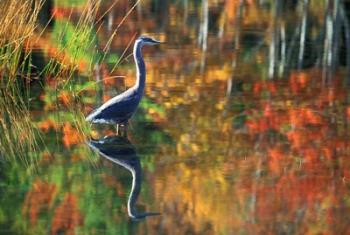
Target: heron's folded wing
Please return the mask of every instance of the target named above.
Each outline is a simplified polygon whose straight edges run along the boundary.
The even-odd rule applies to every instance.
[[[112,99],[111,101],[106,103],[98,109],[96,115],[95,114],[95,119],[120,119],[129,118],[136,109],[139,101],[135,98],[133,97],[129,97],[124,99],[114,100]]]

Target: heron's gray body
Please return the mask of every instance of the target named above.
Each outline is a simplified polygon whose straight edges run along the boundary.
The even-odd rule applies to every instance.
[[[136,81],[135,85],[126,91],[121,94],[116,96],[105,103],[100,107],[91,113],[85,120],[95,123],[110,123],[119,124],[126,123],[131,117],[136,110],[143,95],[145,85],[146,73],[146,69],[141,50],[143,45],[153,45],[161,43],[153,39],[145,37],[139,37],[134,44],[134,48],[133,53],[136,66],[136,73],[137,71]]]
[[[134,86],[123,93],[109,100],[97,109],[85,119],[94,123],[107,123],[118,124],[127,122],[128,120],[136,110],[142,96],[138,95],[138,93]]]

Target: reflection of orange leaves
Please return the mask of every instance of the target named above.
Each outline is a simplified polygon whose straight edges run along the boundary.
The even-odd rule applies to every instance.
[[[103,84],[107,87],[112,86],[116,86],[118,83],[118,86],[122,87],[124,84],[124,80],[120,79],[122,80],[118,80],[116,77],[110,76],[107,76],[103,77]]]
[[[253,83],[253,93],[256,95],[260,94],[260,92],[264,89],[265,89],[271,93],[271,94],[275,94],[277,91],[276,83],[271,81],[271,82],[260,81]]]
[[[333,152],[332,148],[328,147],[329,146],[325,146],[322,148],[322,152],[325,157],[329,160],[331,159],[333,155]]]
[[[256,127],[256,122],[252,120],[247,120],[245,123],[248,128],[249,131],[250,129],[251,134],[255,134],[256,133],[257,125]]]
[[[44,182],[39,179],[37,179],[33,184],[31,189],[29,190],[27,194],[24,202],[23,213],[29,213],[29,218],[31,223],[34,224],[37,220],[38,217],[40,213],[43,209],[47,209],[51,204],[56,190],[56,186],[55,185]]]
[[[248,120],[246,124],[251,134],[255,134],[267,131],[271,129],[278,130],[280,129],[283,124],[287,122],[287,117],[285,113],[278,111],[274,110],[272,106],[271,105],[267,103],[268,104],[262,104],[262,106],[263,116],[260,117],[256,119]],[[248,115],[251,112],[247,112]]]
[[[299,73],[297,77],[298,79],[299,85],[300,83],[303,88],[304,88],[307,82],[308,78],[306,73]]]
[[[39,127],[42,131],[46,132],[50,129],[51,125],[51,120],[45,120],[47,121],[42,121],[44,122],[39,123]]]
[[[310,215],[313,219],[315,211],[313,205],[316,205],[327,198],[329,192],[327,189],[330,184],[331,177],[325,176],[316,176],[312,175],[303,177],[292,173],[283,175],[273,187],[263,186],[257,190],[257,199],[256,210],[260,219],[268,222],[276,216],[276,213],[286,213],[284,218],[291,216],[294,218],[295,214],[300,208],[304,208],[307,204],[307,211],[309,215],[303,219],[307,219]]]
[[[262,89],[262,85],[261,82],[256,82],[255,84],[254,82],[253,89],[253,93],[256,95],[260,93]]]
[[[350,107],[347,107],[346,112],[347,118],[350,119]]]
[[[293,147],[298,148],[302,147],[306,142],[305,134],[306,133],[300,130],[292,130],[287,133],[287,137],[290,142],[292,143]]]
[[[269,149],[268,152],[269,156],[273,159],[277,159],[278,160],[282,158],[283,156],[283,154],[281,150],[277,148],[271,148],[273,149]]]
[[[321,120],[322,121],[320,116],[318,115],[313,111],[309,109],[306,109],[305,112],[305,116],[307,120],[308,123],[311,124],[317,125],[321,124]]]
[[[275,94],[277,92],[276,83],[274,82],[269,82],[267,85],[267,89],[273,94]]]
[[[64,105],[68,106],[71,102],[71,96],[68,91],[63,91],[65,90],[61,91],[58,97],[58,98]]]
[[[319,159],[318,156],[319,158],[319,153],[316,149],[311,147],[308,147],[304,149],[303,148],[304,158],[305,159],[307,163],[314,163]]]
[[[263,118],[261,118],[258,123],[258,128],[259,132],[264,132],[268,130],[269,128],[269,126],[267,120]]]
[[[150,107],[147,111],[148,115],[152,118],[152,120],[159,123],[160,122],[164,121],[165,119],[165,115],[162,113],[157,112],[155,109],[151,108]]]
[[[68,148],[72,145],[77,144],[81,142],[80,140],[80,136],[77,130],[72,127],[70,123],[65,123],[63,129],[63,142],[64,146],[68,147]]]
[[[56,19],[60,19],[64,18],[64,11],[62,9],[58,8],[53,8],[52,13],[52,14],[55,18]]]
[[[56,130],[58,129],[58,127],[57,123],[52,120],[48,119],[49,120],[45,120],[39,123],[39,126],[40,130],[44,131],[42,132],[46,132],[51,128],[52,128]]]
[[[290,119],[290,123],[295,127],[298,127],[303,126],[307,124],[319,125],[322,123],[322,119],[320,115],[316,114],[315,111],[312,110],[308,108],[302,108],[300,109],[293,109],[289,110]]]
[[[335,94],[335,89],[329,89],[328,92],[328,102],[330,103],[334,102],[336,97]]]
[[[299,116],[299,111],[296,109],[291,109],[289,110],[290,122],[292,126],[298,126],[302,125],[302,119],[300,114]]]
[[[82,216],[78,208],[78,201],[75,195],[74,195],[70,193],[66,193],[65,197],[62,203],[56,208],[52,221],[52,231],[51,229],[52,234],[64,233],[65,234],[75,234],[75,231],[77,227],[82,225]]]
[[[295,73],[291,73],[290,78],[290,86],[293,93],[298,93],[298,92],[306,87],[310,80],[310,75],[304,72],[293,72]]]
[[[81,155],[76,154],[72,154],[71,156],[71,160],[73,164],[74,163],[77,162],[81,160]]]
[[[337,100],[340,100],[346,98],[347,91],[346,93],[345,91],[340,89],[335,89],[337,88],[333,86],[326,89],[323,89],[321,92],[320,90],[319,101],[321,104],[326,104],[328,105],[333,103]]]
[[[272,115],[272,109],[270,104],[266,104],[263,108],[264,112],[264,116],[269,117]]]
[[[85,60],[82,59],[77,62],[79,70],[82,71],[86,70],[87,68],[87,64]]]
[[[250,120],[249,119],[246,123],[247,126],[251,134],[262,133],[260,132],[265,132],[268,128],[269,127],[267,122],[266,119],[262,118],[256,121]]]
[[[342,174],[343,172],[343,178],[344,176],[343,180],[345,180],[350,181],[350,166],[346,167],[348,168],[344,168]]]
[[[111,96],[107,95],[103,95],[103,102],[106,102],[111,99]]]
[[[335,140],[334,144],[335,148],[342,149],[344,149],[348,147],[349,145],[350,147],[350,142],[345,140],[338,139],[336,140]]]
[[[283,159],[284,154],[283,153],[279,148],[273,148],[268,150],[269,162],[269,167],[273,173],[278,174],[280,172],[281,166],[281,162]]]
[[[104,183],[110,188],[116,189],[115,190],[117,195],[120,196],[124,195],[125,194],[124,189],[125,188],[121,185],[120,181],[116,180],[116,178],[106,174],[102,174],[102,178]]]
[[[229,22],[231,22],[231,23],[235,21],[237,12],[237,9],[241,3],[239,2],[241,1],[233,0],[226,0],[224,9],[225,9],[226,16]]]
[[[225,68],[216,68],[218,69],[213,68],[207,71],[206,77],[205,78],[205,82],[211,82],[219,80],[226,81],[229,76],[231,75],[231,71],[229,67],[225,66],[223,67]]]

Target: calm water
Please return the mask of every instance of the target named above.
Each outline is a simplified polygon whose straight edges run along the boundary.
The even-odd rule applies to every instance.
[[[310,1],[309,5],[286,3],[282,6],[270,1],[208,1],[141,1],[119,27],[121,21],[133,6],[133,1],[119,1],[111,8],[109,1],[103,1],[94,21],[95,28],[76,32],[79,16],[94,6],[90,1],[51,1],[42,13],[41,28],[50,17],[46,11],[53,11],[53,20],[36,43],[36,51],[33,61],[38,75],[51,57],[68,67],[72,61],[79,62],[72,81],[64,81],[66,74],[57,75],[64,83],[58,83],[57,77],[39,75],[40,80],[31,84],[31,111],[34,126],[41,131],[34,135],[37,151],[25,152],[25,148],[19,148],[18,154],[34,160],[10,159],[1,162],[0,205],[0,234],[350,234],[350,126],[350,101],[349,88],[345,86],[347,79],[344,28],[336,29],[337,22],[327,21],[334,26],[333,34],[324,26],[331,12],[321,0]],[[135,71],[130,48],[125,50],[138,34],[147,34],[166,42],[160,47],[143,49],[147,67],[147,82],[145,96],[137,113],[132,119],[128,139],[113,136],[114,128],[107,126],[93,126],[89,132],[82,118],[94,108],[134,83]],[[135,220],[129,217],[128,210],[131,216],[137,217],[149,212],[161,214]],[[331,47],[323,35],[335,35]],[[20,132],[18,141],[34,141]],[[89,44],[79,40],[84,37],[89,38]],[[339,50],[330,49],[338,42]],[[85,136],[90,136],[101,141],[92,141]],[[15,140],[11,149],[18,148]]]

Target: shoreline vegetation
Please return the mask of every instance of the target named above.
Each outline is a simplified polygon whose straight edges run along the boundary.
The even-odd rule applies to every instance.
[[[5,158],[9,157],[14,159],[19,156],[27,164],[32,160],[29,156],[40,148],[46,148],[42,142],[40,126],[32,115],[33,109],[32,99],[36,102],[39,98],[37,92],[47,91],[52,106],[46,109],[56,109],[63,104],[72,115],[68,118],[74,127],[80,134],[82,140],[86,139],[85,134],[89,129],[85,123],[80,100],[85,90],[93,91],[96,87],[95,82],[88,82],[94,78],[79,82],[79,76],[93,77],[96,67],[102,64],[108,50],[103,53],[99,50],[96,35],[96,20],[101,0],[81,2],[83,9],[80,13],[78,19],[75,23],[71,23],[72,11],[63,17],[59,10],[52,8],[53,1],[47,0],[26,0],[1,2],[1,12],[0,23],[4,26],[0,30],[0,86],[1,94],[0,105],[1,109],[0,122],[0,129],[3,134],[0,141],[0,152],[6,153]],[[38,58],[36,50],[40,44],[44,45],[49,43],[53,43],[52,47],[47,49],[48,59]],[[55,29],[49,37],[46,32],[54,20]],[[53,118],[60,123],[66,118],[58,114]],[[73,92],[68,99],[67,92]],[[17,135],[22,132],[23,137]],[[62,1],[63,7],[66,2]],[[38,108],[34,107],[34,112]]]

